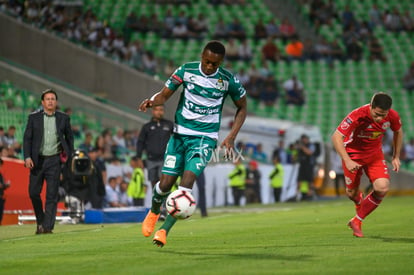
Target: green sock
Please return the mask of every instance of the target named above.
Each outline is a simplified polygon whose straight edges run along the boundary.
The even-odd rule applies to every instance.
[[[160,213],[160,208],[166,198],[168,197],[169,193],[169,192],[165,194],[159,194],[156,189],[157,184],[153,189],[152,203],[151,212],[158,214]]]
[[[165,229],[167,233],[168,234],[171,229],[174,225],[176,223],[177,219],[172,216],[169,213],[166,218],[164,223],[163,224],[160,228],[161,229]]]

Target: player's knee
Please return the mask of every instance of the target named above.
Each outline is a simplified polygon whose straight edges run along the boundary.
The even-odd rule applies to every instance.
[[[383,196],[384,196],[388,193],[389,189],[389,187],[390,183],[388,179],[378,179],[374,182],[373,187],[374,191],[379,194]]]

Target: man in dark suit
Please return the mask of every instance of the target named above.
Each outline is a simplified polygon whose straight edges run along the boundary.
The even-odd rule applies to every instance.
[[[59,179],[61,171],[61,161],[67,161],[67,158],[71,156],[74,150],[73,139],[73,135],[70,123],[70,119],[68,115],[62,112],[56,110],[57,106],[57,95],[55,91],[48,89],[42,93],[41,100],[43,110],[31,113],[28,118],[28,120],[24,135],[23,147],[24,151],[25,167],[30,169],[29,193],[36,216],[37,226],[36,234],[48,233],[52,233],[55,223],[58,199]],[[43,185],[45,179],[47,184],[45,210],[43,210],[43,203],[40,195]]]

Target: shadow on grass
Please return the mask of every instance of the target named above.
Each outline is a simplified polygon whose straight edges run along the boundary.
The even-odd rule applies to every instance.
[[[392,237],[376,236],[367,237],[370,239],[376,239],[381,240],[385,242],[396,243],[409,243],[414,244],[414,238],[410,238],[406,237],[407,238],[401,237]]]
[[[202,251],[198,252],[194,252],[171,250],[162,250],[161,253],[171,254],[175,256],[191,256],[202,257],[201,259],[207,260],[211,260],[213,258],[220,258],[227,257],[240,259],[244,258],[250,260],[254,259],[263,260],[268,260],[291,261],[313,261],[314,256],[310,255],[306,255],[302,254],[293,256],[279,254],[273,253],[250,253],[246,252],[246,253],[239,252],[231,253],[232,252],[227,253],[223,252],[224,253],[218,253]]]

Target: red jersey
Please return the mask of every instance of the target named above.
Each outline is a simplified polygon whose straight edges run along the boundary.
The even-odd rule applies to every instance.
[[[390,109],[387,116],[377,123],[372,118],[370,112],[370,105],[368,104],[356,109],[349,113],[337,128],[340,133],[345,136],[344,142],[347,153],[360,154],[357,158],[368,158],[376,154],[381,153],[382,149],[382,137],[389,127],[393,131],[398,131],[402,126],[399,114],[395,110]]]

